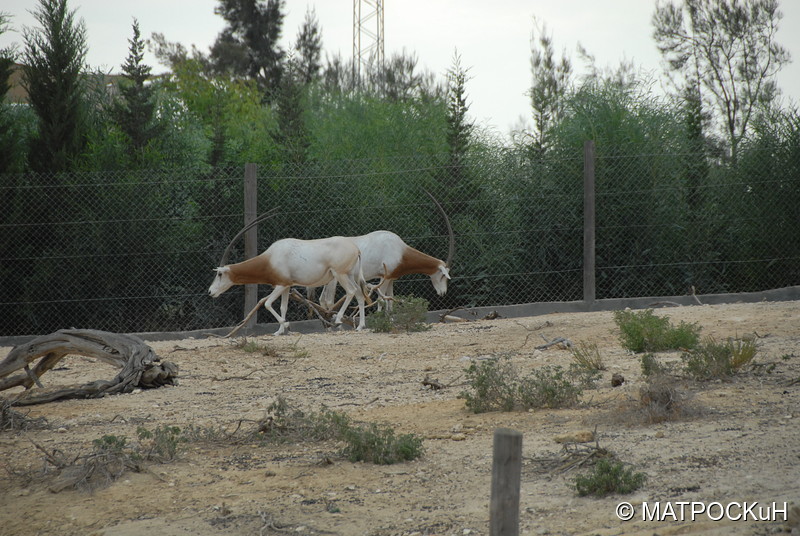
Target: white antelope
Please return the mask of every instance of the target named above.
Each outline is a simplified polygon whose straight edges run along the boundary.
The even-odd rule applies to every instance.
[[[449,271],[454,251],[454,235],[448,218],[444,210],[435,198],[426,191],[442,214],[448,230],[449,238],[448,258],[444,261],[421,252],[405,243],[401,237],[391,231],[381,230],[351,238],[362,253],[362,270],[366,280],[381,278],[380,282],[372,288],[377,291],[379,296],[386,300],[387,311],[391,311],[391,301],[393,297],[393,282],[404,275],[413,274],[424,274],[429,275],[434,288],[439,296],[446,294],[449,277]],[[320,297],[320,305],[329,310],[335,306],[336,281],[331,281],[325,287]]]
[[[330,282],[341,284],[346,293],[345,302],[334,321],[337,325],[341,324],[345,310],[354,296],[358,299],[360,322],[356,329],[361,331],[365,326],[365,300],[369,292],[362,272],[360,251],[353,241],[344,237],[334,237],[312,240],[303,240],[288,238],[276,241],[265,251],[254,258],[235,264],[227,264],[227,257],[234,241],[244,232],[245,228],[234,239],[223,254],[219,267],[215,269],[216,275],[208,291],[212,298],[216,298],[236,284],[271,284],[275,288],[264,301],[264,306],[276,319],[280,326],[274,335],[281,335],[290,328],[286,318],[290,290],[293,285],[312,287],[322,286]],[[272,303],[281,296],[281,311],[280,315],[273,309]]]

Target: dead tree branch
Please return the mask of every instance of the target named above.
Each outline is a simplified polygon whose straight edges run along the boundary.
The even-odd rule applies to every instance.
[[[151,348],[140,339],[134,336],[94,330],[59,330],[59,331],[38,337],[25,344],[14,347],[8,355],[0,364],[0,391],[22,385],[26,390],[11,401],[11,405],[28,405],[73,398],[98,398],[106,395],[131,392],[136,388],[151,388],[175,384],[178,373],[177,365],[160,359]],[[119,368],[120,372],[111,380],[98,380],[79,387],[48,389],[43,387],[40,380],[43,374],[52,369],[66,355],[80,355],[94,358]]]

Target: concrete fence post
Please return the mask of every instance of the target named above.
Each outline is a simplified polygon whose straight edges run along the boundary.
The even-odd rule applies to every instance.
[[[522,434],[515,430],[500,428],[495,430],[494,436],[490,512],[490,536],[517,536],[519,532],[519,515],[522,445]]]
[[[595,144],[593,140],[587,140],[584,145],[584,211],[583,270],[583,299],[587,306],[591,304],[596,300],[595,245],[596,218],[595,207]]]

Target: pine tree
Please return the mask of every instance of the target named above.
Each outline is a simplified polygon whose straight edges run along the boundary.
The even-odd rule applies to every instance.
[[[447,72],[448,92],[447,121],[447,142],[450,150],[451,164],[452,169],[462,168],[464,164],[464,158],[469,148],[471,137],[474,130],[474,123],[467,119],[469,107],[466,94],[466,83],[468,79],[468,70],[462,67],[460,56],[456,53],[453,59],[453,65]]]
[[[302,27],[298,33],[295,47],[298,55],[298,75],[300,79],[304,84],[308,84],[316,80],[320,77],[321,67],[321,56],[322,46],[321,31],[314,9],[308,9]]]
[[[466,210],[466,201],[474,193],[469,191],[468,178],[468,168],[465,160],[470,146],[475,124],[467,118],[469,107],[466,94],[466,83],[468,79],[468,70],[462,67],[460,56],[455,52],[453,59],[453,64],[447,73],[447,93],[448,99],[446,119],[447,123],[446,139],[449,151],[449,163],[446,178],[446,188],[452,203],[454,214]]]
[[[547,150],[549,143],[549,131],[561,118],[572,71],[570,60],[564,54],[560,60],[555,59],[552,36],[548,35],[544,26],[540,30],[537,25],[539,37],[537,42],[534,35],[531,39],[531,62],[532,84],[530,92],[531,104],[535,129],[534,140],[534,149],[541,153]]]
[[[25,47],[23,54],[23,84],[27,91],[30,105],[38,117],[38,131],[32,142],[29,158],[31,168],[36,171],[62,171],[70,169],[76,157],[80,155],[85,144],[85,88],[83,78],[84,63],[87,52],[86,32],[83,20],[75,22],[75,12],[68,9],[67,0],[40,0],[39,8],[32,14],[42,27],[35,29],[25,28],[23,32]]]
[[[141,37],[138,21],[135,18],[132,26],[133,36],[129,41],[129,54],[122,68],[125,80],[119,88],[121,98],[115,101],[111,111],[115,122],[128,138],[134,161],[139,161],[145,148],[150,140],[158,136],[162,129],[160,125],[154,122],[156,103],[153,89],[147,84],[151,71],[151,67],[143,63],[145,44]]]
[[[0,49],[0,174],[13,171],[21,159],[20,155],[22,151],[20,146],[21,134],[12,116],[10,108],[4,101],[6,95],[10,88],[10,79],[15,61],[15,50],[11,47]],[[4,34],[8,27],[7,16],[0,12],[0,35]]]
[[[299,79],[299,75],[294,59],[290,58],[287,64],[287,69],[282,78],[276,94],[275,104],[278,128],[272,135],[273,139],[282,149],[284,163],[300,165],[306,163],[310,142],[310,136],[304,118],[305,107],[303,97],[303,85]]]

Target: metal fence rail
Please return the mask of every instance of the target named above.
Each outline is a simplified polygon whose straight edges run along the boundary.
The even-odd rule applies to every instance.
[[[425,276],[408,276],[395,283],[395,294],[414,294],[428,299],[432,309],[584,299],[584,235],[593,231],[595,250],[594,293],[597,298],[676,295],[695,290],[699,293],[756,291],[800,284],[800,162],[797,154],[777,154],[773,151],[752,152],[734,165],[691,154],[644,154],[598,147],[593,161],[596,221],[593,230],[584,229],[584,159],[581,150],[567,157],[538,159],[513,151],[471,156],[455,164],[445,155],[316,162],[300,166],[257,166],[257,211],[279,207],[280,215],[258,226],[258,251],[281,237],[313,238],[335,235],[360,235],[380,228],[394,231],[416,248],[443,259],[447,253],[446,225],[423,190],[428,188],[446,208],[457,237],[452,281],[447,296],[438,297]],[[188,330],[230,326],[242,319],[243,290],[238,286],[214,301],[206,293],[221,252],[244,222],[244,168],[211,170],[170,170],[1,176],[0,253],[0,336],[39,334],[69,327],[125,332]],[[231,261],[242,260],[242,244],[238,244]],[[290,307],[294,319],[305,314],[300,307]]]

